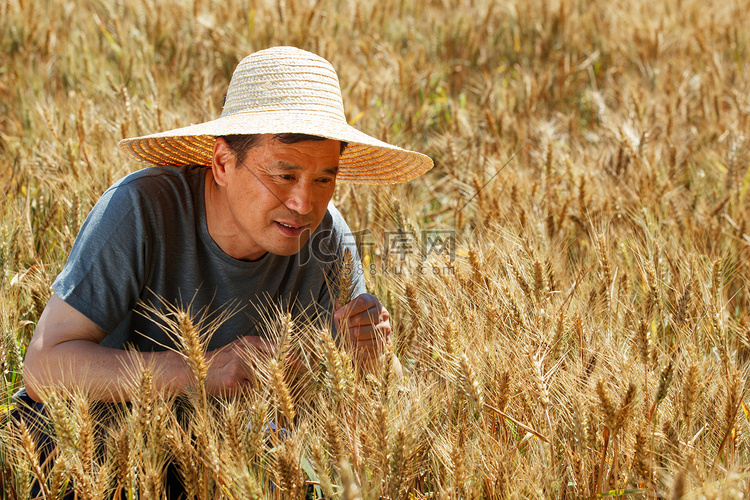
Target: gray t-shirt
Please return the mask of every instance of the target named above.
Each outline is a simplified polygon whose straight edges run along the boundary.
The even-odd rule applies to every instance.
[[[143,302],[165,311],[164,303],[191,308],[193,313],[206,313],[210,319],[237,305],[242,309],[222,324],[211,338],[209,349],[218,348],[243,335],[263,335],[263,318],[273,317],[277,310],[290,311],[295,317],[301,313],[326,316],[332,312],[331,293],[335,294],[336,271],[345,248],[350,248],[358,265],[353,237],[339,212],[330,204],[322,222],[301,250],[294,256],[267,255],[256,261],[237,260],[224,253],[209,235],[205,212],[204,192],[206,167],[151,167],[126,176],[106,191],[89,214],[77,238],[64,269],[53,284],[53,289],[60,298],[90,319],[108,334],[101,345],[118,348],[134,347],[142,351],[157,350],[174,345],[151,313],[144,313]],[[354,297],[365,292],[362,270],[358,267]]]

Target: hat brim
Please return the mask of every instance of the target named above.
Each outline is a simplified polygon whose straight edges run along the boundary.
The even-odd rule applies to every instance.
[[[432,168],[433,162],[428,156],[391,145],[374,138],[345,123],[331,120],[330,115],[323,112],[318,115],[313,110],[303,113],[292,113],[266,110],[262,112],[251,112],[237,113],[206,122],[150,135],[122,140],[118,144],[131,159],[147,165],[178,166],[195,164],[211,166],[215,137],[236,134],[282,134],[286,133],[307,134],[348,142],[347,146],[340,158],[337,182],[353,184],[392,184],[409,181]]]

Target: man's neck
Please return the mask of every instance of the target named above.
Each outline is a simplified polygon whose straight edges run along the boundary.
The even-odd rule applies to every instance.
[[[238,234],[232,223],[233,218],[224,189],[215,182],[211,168],[208,168],[205,176],[204,205],[208,232],[211,238],[224,253],[237,260],[251,261],[260,260],[267,252],[260,250],[248,252],[242,235]]]

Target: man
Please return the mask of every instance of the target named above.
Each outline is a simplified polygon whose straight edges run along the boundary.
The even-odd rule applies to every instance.
[[[319,56],[291,47],[277,47],[255,53],[242,60],[232,76],[221,117],[209,122],[123,141],[119,144],[131,158],[154,167],[127,176],[104,193],[83,226],[64,269],[53,285],[54,293],[39,320],[26,354],[23,376],[29,400],[42,401],[48,387],[85,388],[93,398],[105,401],[121,401],[134,376],[132,350],[157,369],[156,389],[169,394],[182,394],[193,378],[183,357],[167,347],[174,345],[149,309],[184,305],[208,319],[229,316],[212,336],[208,354],[207,392],[214,395],[228,395],[252,379],[252,369],[238,352],[247,342],[267,353],[275,347],[258,335],[265,309],[276,306],[298,312],[314,310],[333,313],[335,322],[364,356],[376,354],[391,333],[388,313],[374,296],[365,293],[361,272],[354,285],[355,299],[341,307],[331,296],[330,287],[347,241],[348,226],[330,202],[337,182],[387,184],[410,180],[433,166],[429,157],[381,142],[346,124],[338,79],[331,65]]]

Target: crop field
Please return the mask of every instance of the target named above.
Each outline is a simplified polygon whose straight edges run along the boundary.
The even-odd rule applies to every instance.
[[[27,499],[33,489],[52,499],[73,491],[79,499],[164,497],[167,470],[181,478],[189,498],[471,499],[476,498],[747,498],[750,487],[750,4],[746,1],[650,0],[308,0],[0,0],[0,480],[2,499]],[[390,311],[394,337],[381,365],[361,372],[329,332],[303,319],[270,310],[267,332],[285,347],[257,371],[257,383],[236,398],[212,399],[201,387],[206,322],[178,306],[166,320],[179,335],[197,379],[189,394],[176,399],[155,393],[153,367],[143,366],[129,395],[131,403],[105,412],[84,390],[50,393],[47,407],[56,450],[41,464],[34,429],[11,418],[12,396],[21,386],[25,349],[86,214],[109,184],[140,167],[120,153],[116,141],[217,118],[233,68],[244,55],[275,45],[294,45],[326,57],[339,73],[349,123],[377,138],[430,155],[436,167],[417,179],[399,186],[337,186],[334,201],[357,237],[367,286]],[[295,354],[305,360],[304,370],[294,370],[289,360]],[[404,368],[402,379],[393,372],[396,357]]]

